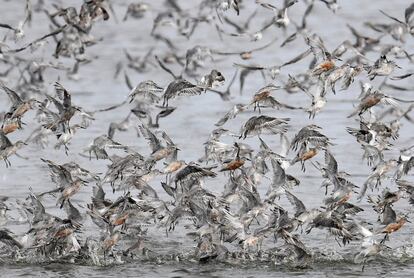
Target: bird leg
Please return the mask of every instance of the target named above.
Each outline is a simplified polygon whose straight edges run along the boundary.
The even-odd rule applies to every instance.
[[[342,247],[342,246],[338,240],[336,236],[334,237],[336,242],[337,242],[340,247]]]
[[[384,237],[381,241],[380,243],[382,244],[385,243],[386,240],[388,239],[389,235],[387,232]]]
[[[366,258],[363,262],[361,271],[364,272],[365,267],[366,265],[366,260],[367,262]]]
[[[234,180],[234,170],[231,170],[229,174],[231,179]]]

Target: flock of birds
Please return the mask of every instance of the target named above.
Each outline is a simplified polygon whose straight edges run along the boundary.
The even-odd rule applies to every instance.
[[[149,231],[154,228],[169,236],[179,227],[194,244],[190,257],[201,262],[235,260],[288,260],[298,266],[307,266],[314,258],[314,252],[304,241],[320,230],[324,231],[341,246],[355,243],[354,262],[363,264],[392,249],[386,243],[410,221],[410,210],[397,210],[395,204],[405,199],[414,206],[414,182],[408,181],[414,162],[414,146],[397,147],[402,121],[409,129],[414,120],[410,115],[414,100],[383,93],[385,88],[400,92],[412,90],[388,82],[410,78],[414,73],[394,74],[402,70],[396,60],[412,63],[413,55],[404,48],[406,39],[414,35],[414,3],[405,8],[404,17],[380,11],[379,18],[387,23],[365,23],[366,27],[376,31],[377,37],[370,37],[348,24],[352,36],[333,49],[328,49],[319,35],[308,28],[307,21],[315,6],[329,9],[332,17],[341,10],[337,0],[288,0],[269,3],[264,0],[255,0],[254,9],[246,9],[246,0],[202,0],[190,9],[183,8],[178,0],[166,0],[160,11],[148,3],[136,1],[128,6],[123,19],[118,18],[111,0],[84,0],[80,7],[67,7],[54,4],[47,10],[45,1],[26,0],[25,19],[15,26],[0,22],[4,38],[0,45],[0,63],[5,70],[0,77],[2,100],[7,95],[10,103],[0,115],[0,157],[4,162],[1,174],[13,169],[13,159],[26,159],[18,153],[28,145],[49,149],[49,141],[55,140],[54,148],[65,153],[68,161],[61,163],[42,157],[41,161],[48,169],[55,187],[42,193],[31,187],[26,199],[18,200],[4,196],[0,197],[0,229],[1,261],[6,255],[16,259],[28,256],[60,260],[88,259],[100,265],[106,260],[124,260],[135,257],[148,257],[152,254]],[[164,53],[157,53],[153,46],[143,57],[135,57],[126,51],[127,65],[117,63],[115,77],[125,71],[125,81],[131,92],[124,102],[92,112],[74,103],[71,90],[62,80],[54,81],[54,93],[46,93],[50,87],[44,77],[50,71],[65,72],[70,79],[79,78],[78,69],[94,61],[88,57],[88,48],[101,42],[92,35],[94,24],[120,24],[124,21],[144,21],[150,14],[155,14],[150,36],[168,48]],[[231,93],[238,76],[240,93],[253,72],[259,72],[265,81],[247,103],[238,103],[218,120],[203,147],[205,151],[197,161],[189,161],[180,155],[181,148],[163,129],[162,120],[181,112],[180,100],[192,97],[195,106],[204,106],[191,96],[216,93],[225,101],[237,99],[238,94]],[[343,126],[361,147],[362,158],[372,169],[363,184],[353,184],[351,175],[341,169],[333,153],[340,151],[334,140],[326,136],[323,129],[315,124],[305,125],[290,138],[290,119],[277,117],[279,110],[302,112],[313,121],[323,110],[329,98],[360,88],[361,92],[352,111],[346,116],[359,122],[351,128]],[[189,40],[203,23],[216,32],[220,41],[235,37],[257,44],[274,33],[285,36],[282,42],[273,39],[260,47],[243,51],[222,51],[199,45],[182,50],[165,33],[172,32]],[[92,143],[80,152],[87,161],[105,160],[107,171],[99,174],[86,169],[71,159],[71,141],[101,115],[125,112],[124,121],[110,123],[106,133],[91,139]],[[297,163],[304,173],[310,168],[319,172],[322,179],[321,204],[307,207],[294,191],[305,182],[288,173]],[[253,62],[253,53],[266,49],[287,49],[293,41],[303,41],[303,52],[279,65],[260,65]],[[34,15],[47,14],[51,31],[37,39],[15,48],[10,45],[22,42]],[[139,73],[156,70],[170,75],[171,79],[163,84],[141,79],[135,87],[125,68]],[[149,143],[142,153],[115,139],[118,133],[134,128],[140,141]],[[234,63],[234,74],[225,77],[219,69],[209,68],[210,61],[237,57],[243,61]],[[52,62],[27,58],[27,53],[34,54],[45,46],[45,42],[55,43]],[[309,107],[302,107],[282,101],[281,91],[310,97]],[[359,203],[366,200],[371,204],[375,218],[371,223],[358,216],[363,210]],[[300,23],[288,16],[297,5],[307,6]],[[300,72],[288,72],[287,66],[299,63],[309,57],[312,62]],[[45,209],[44,200],[53,200],[63,216],[53,215]],[[231,122],[242,113],[254,114],[239,127]],[[206,184],[224,180],[221,192],[212,192]],[[268,17],[261,28],[252,23],[261,13]],[[18,137],[22,129],[31,130],[30,137],[11,141],[12,136]],[[29,227],[22,233],[12,232],[9,223]],[[76,196],[90,192],[89,203],[77,201]],[[278,152],[265,141],[277,137]],[[59,62],[63,58],[75,62],[72,68]],[[378,87],[371,84],[373,79],[384,79]],[[396,158],[389,155],[392,150],[401,152]],[[268,187],[266,194],[260,194],[259,188]],[[386,39],[394,40],[394,44],[382,43]]]

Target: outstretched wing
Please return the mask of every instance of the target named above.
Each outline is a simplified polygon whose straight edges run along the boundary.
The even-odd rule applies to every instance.
[[[4,150],[6,148],[10,146],[12,146],[12,144],[5,134],[1,131],[0,132],[0,150]]]
[[[3,84],[1,84],[2,89],[4,90],[10,99],[13,104],[14,105],[19,104],[23,102],[19,95],[14,91],[9,88]]]
[[[139,128],[141,132],[145,138],[148,142],[152,150],[152,152],[154,152],[161,148],[161,144],[159,140],[146,126],[142,125],[140,125]]]
[[[55,89],[56,93],[59,98],[59,99],[63,100],[63,107],[66,109],[70,107],[71,107],[71,95],[59,82],[55,82]]]

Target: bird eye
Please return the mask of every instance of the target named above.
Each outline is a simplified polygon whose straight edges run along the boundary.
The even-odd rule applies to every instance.
[[[216,74],[219,76],[223,75],[219,72]]]

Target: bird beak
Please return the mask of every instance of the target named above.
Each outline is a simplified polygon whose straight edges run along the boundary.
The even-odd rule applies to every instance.
[[[403,68],[398,65],[395,65],[397,68],[401,69]]]

